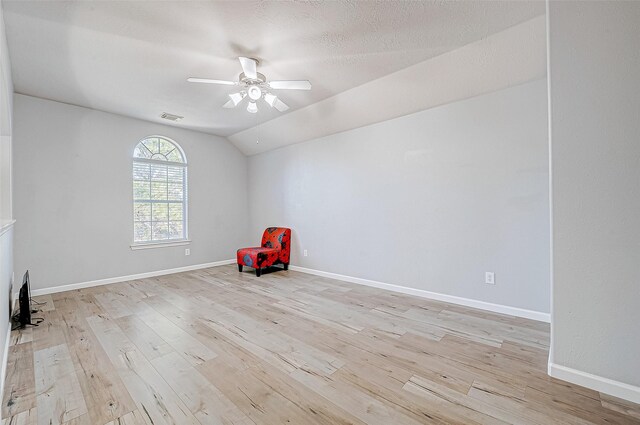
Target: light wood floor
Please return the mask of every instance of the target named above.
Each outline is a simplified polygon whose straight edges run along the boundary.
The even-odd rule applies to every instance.
[[[270,272],[257,279],[251,272],[238,273],[234,265],[203,270],[104,286],[36,298],[46,302],[38,316],[46,318],[41,326],[12,333],[2,412],[3,424],[71,424],[75,425],[192,424],[380,424],[621,424],[640,423],[640,407],[550,378],[546,375],[549,329],[546,324],[469,309],[289,271]]]

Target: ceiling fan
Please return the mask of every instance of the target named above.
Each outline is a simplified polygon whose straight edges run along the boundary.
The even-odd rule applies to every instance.
[[[307,80],[291,80],[267,81],[265,76],[257,71],[258,60],[245,57],[238,57],[243,71],[239,76],[238,81],[231,81],[200,78],[187,78],[188,82],[240,86],[240,91],[229,95],[230,100],[223,105],[224,108],[233,108],[239,105],[245,97],[249,97],[249,102],[247,106],[247,111],[251,113],[258,113],[257,101],[263,99],[271,107],[275,107],[278,111],[283,112],[289,109],[287,105],[275,95],[270,92],[270,90],[311,90],[311,83]]]

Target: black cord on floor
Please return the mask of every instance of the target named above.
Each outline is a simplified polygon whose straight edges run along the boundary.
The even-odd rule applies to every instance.
[[[31,323],[24,324],[20,323],[19,317],[19,313],[15,313],[11,320],[16,325],[12,326],[11,331],[22,329],[26,328],[26,326],[39,326],[40,323],[44,322],[44,318],[31,317],[32,321]],[[32,323],[35,319],[36,323]]]

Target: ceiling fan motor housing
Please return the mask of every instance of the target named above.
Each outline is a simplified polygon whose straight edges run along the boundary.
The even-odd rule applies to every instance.
[[[252,79],[246,76],[244,72],[241,72],[239,76],[239,80],[241,83],[248,84],[262,84],[266,82],[266,77],[262,74],[258,72],[256,73],[257,77],[256,79]]]
[[[253,101],[260,99],[262,96],[262,91],[258,85],[250,85],[247,89],[247,93],[250,99],[255,100]]]

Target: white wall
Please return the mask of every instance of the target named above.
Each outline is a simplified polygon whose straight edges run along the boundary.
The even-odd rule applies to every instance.
[[[17,220],[15,227],[15,273],[30,269],[32,287],[36,289],[173,268],[235,258],[235,249],[246,244],[248,235],[247,160],[227,139],[22,95],[16,95],[14,101],[14,213]],[[131,169],[133,148],[141,139],[154,134],[164,135],[178,142],[184,150],[188,159],[190,256],[184,256],[184,246],[132,251],[130,247],[133,238]]]
[[[11,75],[11,69],[5,31],[2,4],[0,4],[0,359],[2,363],[0,369],[0,396],[1,398],[4,384],[6,362],[4,360],[7,354],[5,350],[10,328],[9,314],[10,290],[13,272],[13,239],[11,193],[11,155],[12,133],[12,101],[13,87]]]
[[[263,229],[268,225],[288,226],[293,229],[292,264],[314,269],[542,312],[549,312],[549,244],[547,109],[546,80],[537,81],[372,125],[249,157],[249,185],[252,237],[257,243]],[[484,271],[495,271],[497,285],[484,284]],[[301,255],[303,248],[308,250],[308,258]]]
[[[574,371],[564,370],[566,379],[580,379],[583,385],[598,385],[606,391],[621,391],[640,403],[640,52],[640,2],[566,2],[554,1],[549,4],[550,90],[552,165],[553,279],[553,320],[552,363]],[[635,392],[592,377],[585,377],[583,373],[635,386]]]

